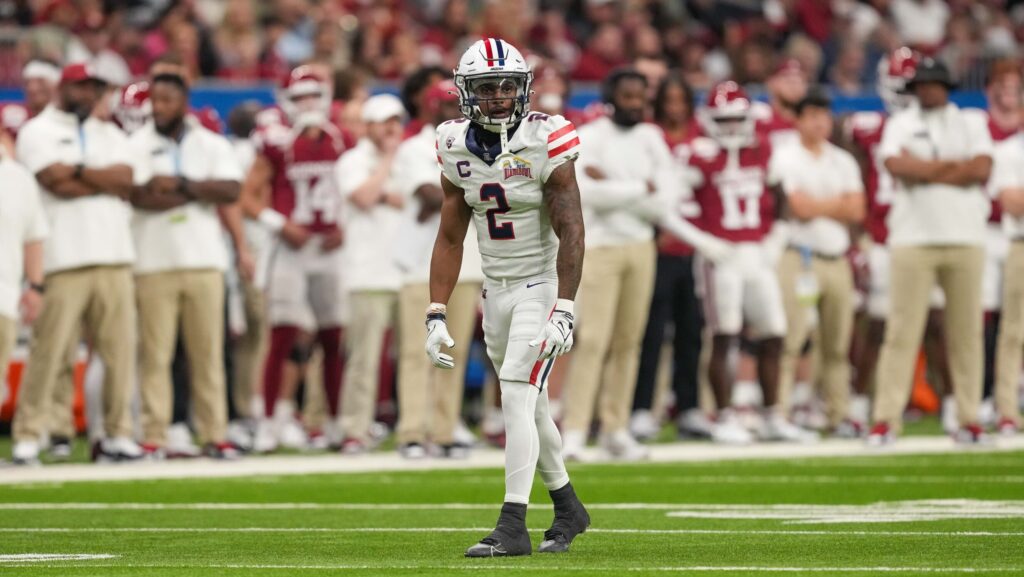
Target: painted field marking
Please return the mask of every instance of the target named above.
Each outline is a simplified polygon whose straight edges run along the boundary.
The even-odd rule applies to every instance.
[[[0,554],[0,564],[6,565],[11,564],[33,564],[44,563],[56,561],[72,561],[101,560],[117,559],[118,555],[102,554],[55,554],[30,553],[26,554]]]
[[[0,533],[200,533],[433,533],[489,532],[494,528],[484,527],[350,527],[335,528],[325,527],[113,527],[0,527]],[[894,531],[804,530],[716,529],[644,529],[622,528],[592,528],[587,529],[587,533],[602,534],[675,535],[767,535],[790,536],[902,536],[975,537],[1024,537],[1024,532],[980,531]],[[530,531],[545,531],[544,527],[530,528]]]

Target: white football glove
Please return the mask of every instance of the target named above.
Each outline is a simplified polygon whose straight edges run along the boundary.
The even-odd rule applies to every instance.
[[[530,347],[542,346],[539,355],[539,359],[549,359],[558,357],[569,352],[573,345],[573,302],[566,299],[558,299],[556,306],[549,319],[536,338],[529,343]]]
[[[720,239],[711,235],[708,235],[702,239],[700,245],[695,245],[695,248],[708,260],[714,264],[719,265],[731,259],[735,253],[735,245],[731,242]]]
[[[441,346],[452,348],[456,344],[449,334],[444,318],[429,318],[426,323],[427,329],[427,336],[425,348],[427,354],[434,366],[443,369],[450,369],[454,368],[454,360],[452,356],[441,352]]]

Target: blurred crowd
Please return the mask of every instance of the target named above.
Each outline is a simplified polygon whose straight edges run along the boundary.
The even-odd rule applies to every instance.
[[[983,80],[975,72],[989,60],[1016,55],[1024,32],[1024,4],[1015,0],[509,0],[111,0],[5,0],[0,3],[0,84],[19,85],[21,67],[31,59],[94,63],[108,80],[121,85],[144,75],[154,60],[170,52],[183,62],[193,77],[237,82],[278,81],[296,64],[316,62],[376,81],[397,81],[421,66],[434,65],[450,70],[469,43],[483,36],[501,37],[556,66],[577,81],[599,82],[613,68],[631,62],[650,70],[678,69],[688,83],[699,91],[730,77],[749,87],[762,84],[769,76],[774,53],[785,52],[801,61],[812,80],[826,82],[845,95],[871,91],[878,57],[904,45],[944,61],[957,80],[977,89]]]
[[[27,191],[20,205],[0,203],[0,249],[18,253],[0,264],[0,359],[16,331],[33,332],[13,423],[15,462],[68,458],[76,430],[70,416],[80,344],[87,353],[88,433],[96,460],[209,456],[232,459],[241,453],[332,448],[351,455],[376,450],[393,432],[404,457],[463,457],[479,441],[501,444],[504,427],[495,374],[483,358],[478,316],[481,273],[466,263],[448,323],[462,325],[455,370],[443,376],[427,363],[422,347],[427,263],[440,209],[434,126],[459,115],[449,70],[465,41],[492,29],[547,57],[534,61],[533,111],[566,117],[579,126],[582,151],[577,168],[588,232],[577,350],[550,370],[552,409],[562,426],[566,458],[581,459],[593,432],[612,458],[641,459],[649,454],[643,442],[675,435],[733,444],[767,441],[814,442],[821,436],[866,437],[878,445],[895,440],[912,386],[914,406],[933,410],[918,394],[940,398],[945,430],[966,444],[984,442],[987,429],[1016,434],[1024,316],[1024,253],[1017,245],[1024,206],[1021,81],[1012,8],[997,2],[583,2],[566,6],[493,3],[258,3],[227,1],[120,7],[110,12],[88,2],[49,2],[36,12],[8,11],[12,18],[45,18],[52,35],[18,50],[74,45],[79,18],[97,17],[103,42],[87,64],[59,51],[40,54],[17,71],[26,101],[4,104],[0,169],[11,191]],[[281,78],[276,106],[241,103],[226,119],[187,106],[196,79],[218,75],[238,79]],[[855,79],[884,100],[887,110],[834,119],[824,81],[837,91]],[[696,237],[651,215],[638,216],[632,191],[664,188],[684,194],[670,211],[700,230]],[[963,111],[943,99],[965,70],[962,56],[984,86],[989,109]],[[583,111],[566,109],[572,78],[602,82],[603,101]],[[910,187],[941,186],[942,205],[889,210],[897,193],[913,198]],[[367,79],[397,79],[402,97],[368,94]],[[943,25],[899,27],[908,9],[930,14]],[[107,45],[134,34],[138,61]],[[954,40],[957,18],[967,23],[970,55]],[[250,58],[228,73],[229,53],[245,46]],[[639,248],[616,241],[623,218]],[[915,120],[922,101],[945,116]],[[641,178],[631,173],[654,159],[663,164]],[[917,294],[941,286],[929,308]],[[755,102],[744,87],[766,91],[768,102]],[[926,353],[916,374],[920,323]],[[929,159],[925,165],[906,160],[909,150]],[[467,380],[484,381],[465,398]],[[794,228],[777,234],[775,220]]]

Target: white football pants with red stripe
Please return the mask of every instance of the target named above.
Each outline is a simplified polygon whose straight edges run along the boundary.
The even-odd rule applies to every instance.
[[[561,437],[550,415],[546,384],[555,359],[539,361],[540,347],[530,347],[529,342],[534,339],[547,322],[557,298],[557,277],[553,274],[509,282],[486,281],[484,285],[483,306],[483,325],[487,352],[499,376],[506,433],[505,465],[506,471],[506,502],[528,503],[535,471],[539,471],[548,490],[560,489],[569,481],[561,455]]]

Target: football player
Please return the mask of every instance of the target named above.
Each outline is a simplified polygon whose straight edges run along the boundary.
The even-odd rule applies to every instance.
[[[299,66],[291,72],[283,88],[280,105],[286,116],[287,123],[270,123],[259,128],[253,136],[257,154],[243,188],[243,203],[246,216],[257,219],[277,236],[268,268],[268,313],[271,332],[264,373],[264,419],[258,424],[255,445],[260,452],[273,450],[285,424],[291,422],[295,404],[281,395],[282,374],[289,357],[302,366],[307,358],[294,359],[294,344],[305,328],[315,327],[315,343],[323,349],[323,381],[330,414],[336,417],[342,372],[341,345],[344,306],[340,298],[342,232],[338,225],[342,201],[333,174],[334,164],[345,149],[341,135],[329,119],[331,92],[327,80],[312,66]],[[269,190],[269,199],[262,193]]]
[[[770,99],[768,103],[756,102],[752,103],[752,113],[756,121],[756,130],[767,137],[772,147],[777,149],[782,143],[795,141],[798,137],[795,125],[795,106],[806,95],[808,88],[807,76],[802,64],[794,58],[786,58],[779,62],[771,77],[765,82]]]
[[[471,221],[478,237],[484,275],[484,329],[487,352],[499,376],[506,433],[504,501],[495,531],[465,552],[468,557],[529,555],[532,549],[525,518],[535,471],[539,472],[554,502],[555,516],[538,552],[564,552],[589,525],[589,516],[575,494],[562,460],[560,435],[550,415],[546,384],[554,359],[572,349],[574,302],[581,275],[584,246],[584,226],[574,165],[580,143],[573,124],[561,117],[530,112],[531,71],[518,49],[498,38],[488,38],[475,42],[462,57],[454,73],[463,117],[438,126],[437,153],[444,195],[440,226],[431,261],[426,351],[435,367],[452,369],[454,360],[440,348],[456,346],[446,327],[446,305],[458,280],[464,240]]]
[[[680,218],[666,219],[662,225],[697,249],[701,257],[696,265],[704,306],[706,324],[712,335],[709,376],[719,413],[712,437],[717,442],[728,444],[748,444],[754,437],[739,421],[731,407],[732,379],[729,369],[729,356],[744,327],[749,326],[758,340],[757,363],[758,379],[762,388],[765,411],[759,435],[764,440],[805,440],[807,433],[789,422],[779,407],[777,398],[782,341],[786,331],[786,322],[778,279],[775,268],[784,247],[786,234],[784,224],[776,222],[777,202],[767,183],[771,147],[766,136],[756,130],[751,100],[737,82],[727,81],[714,86],[696,115],[706,136],[694,139],[690,147],[690,173],[694,197],[700,208],[699,231]]]

